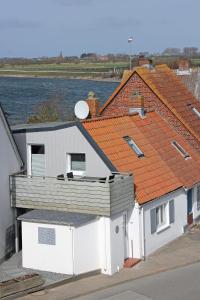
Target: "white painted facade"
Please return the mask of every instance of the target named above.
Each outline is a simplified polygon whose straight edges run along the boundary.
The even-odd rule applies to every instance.
[[[110,218],[104,217],[100,217],[88,223],[78,227],[63,225],[45,224],[41,223],[27,222],[22,221],[22,261],[23,267],[52,272],[76,275],[96,270],[101,270],[102,273],[111,275],[120,270],[123,266],[126,249],[124,235],[125,226],[123,214]],[[50,228],[55,230],[55,245],[40,244],[38,240],[38,228]],[[129,252],[125,255],[129,257]],[[126,241],[128,244],[128,237]]]
[[[85,153],[86,161],[86,169],[85,174],[96,177],[97,176],[101,177],[111,174],[109,169],[76,126],[71,127],[49,131],[34,132],[18,133],[14,134],[15,139],[18,146],[23,159],[26,161],[27,170],[30,176],[31,170],[31,166],[30,145],[44,145],[45,151],[45,176],[55,177],[59,174],[66,174],[69,170],[69,158],[68,154],[75,153]]]
[[[0,167],[0,227],[0,262],[8,255],[12,247],[14,237],[13,232],[14,219],[13,210],[10,205],[10,194],[9,179],[9,175],[19,171],[22,165],[19,155],[16,148],[9,128],[2,111],[0,106]]]

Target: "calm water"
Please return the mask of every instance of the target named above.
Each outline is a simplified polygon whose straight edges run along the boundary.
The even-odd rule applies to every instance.
[[[57,97],[61,102],[64,111],[73,111],[74,106],[77,101],[86,99],[89,91],[94,91],[101,102],[101,104],[109,97],[119,83],[113,82],[104,82],[80,80],[55,79],[41,78],[0,78],[0,101],[6,113],[11,124],[23,123],[26,122],[28,117],[33,114],[36,108],[37,104],[41,103],[42,101]]]

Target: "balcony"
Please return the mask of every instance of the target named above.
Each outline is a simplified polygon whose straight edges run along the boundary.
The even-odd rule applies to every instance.
[[[10,176],[11,202],[12,207],[20,208],[37,209],[52,210],[70,212],[83,213],[106,216],[111,216],[127,209],[133,206],[134,197],[133,178],[132,174],[125,174],[115,173],[113,178],[110,181],[108,177],[104,179],[95,177],[76,177],[72,179],[63,178],[41,177],[32,177],[19,173]]]

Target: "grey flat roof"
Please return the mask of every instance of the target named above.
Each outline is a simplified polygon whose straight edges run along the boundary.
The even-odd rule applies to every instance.
[[[19,220],[26,222],[42,223],[49,224],[66,225],[76,227],[78,227],[91,221],[97,219],[97,216],[93,215],[67,212],[54,211],[46,210],[32,210],[18,217],[18,221]]]
[[[74,121],[62,121],[58,122],[46,122],[42,123],[24,124],[19,124],[11,126],[11,130],[14,132],[23,131],[37,131],[50,129],[54,129],[67,126],[70,124],[74,123]]]

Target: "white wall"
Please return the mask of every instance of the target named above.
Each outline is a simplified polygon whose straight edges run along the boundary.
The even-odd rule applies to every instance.
[[[102,177],[110,174],[110,170],[108,168],[99,156],[94,150],[76,126],[67,128],[51,131],[36,132],[20,133],[14,135],[16,142],[19,146],[22,156],[25,161],[28,156],[24,150],[24,144],[28,149],[27,144],[44,144],[45,146],[46,175],[54,177],[60,174],[65,174],[66,172],[67,161],[66,154],[69,153],[86,153],[86,174],[89,176],[98,176]],[[99,168],[94,168],[94,163]]]
[[[187,196],[184,190],[182,189],[177,191],[159,199],[151,202],[143,206],[144,214],[145,230],[144,234],[145,240],[145,256],[146,256],[153,252],[162,246],[171,241],[175,239],[183,234],[183,228],[187,223]],[[175,214],[175,222],[171,224],[166,228],[159,232],[154,232],[156,233],[151,234],[151,227],[150,210],[155,207],[160,205],[166,203],[174,198]]]
[[[142,256],[142,248],[141,250],[142,244],[141,242],[142,240],[143,231],[142,233],[142,227],[140,223],[140,208],[138,204],[136,202],[133,209],[128,211],[128,256],[130,257],[137,258],[141,258]]]
[[[199,222],[200,213],[200,209],[197,208],[197,184],[193,189],[193,215],[194,223],[197,219],[197,222]]]
[[[10,198],[9,179],[9,175],[19,171],[20,169],[20,164],[13,149],[12,145],[3,124],[3,123],[0,117],[0,261],[4,258],[6,254],[6,230],[14,223],[13,210],[11,209]]]
[[[94,221],[74,229],[74,274],[78,274],[85,273],[91,271],[96,270],[101,268],[100,263],[99,239],[98,233],[99,227],[99,220],[95,220],[97,221]]]
[[[22,222],[22,263],[23,267],[41,270],[59,273],[69,274],[73,274],[73,246],[72,248],[73,229],[68,226],[54,225],[47,224],[35,223]],[[38,243],[38,227],[55,228],[56,236],[56,245],[46,245]]]
[[[123,215],[121,214],[116,216],[112,217],[112,219],[105,217],[101,217],[99,223],[100,225],[99,230],[100,260],[102,273],[110,275],[114,274],[114,273],[119,271],[123,266],[124,260],[124,245],[123,222]],[[115,232],[116,226],[119,226],[119,232],[117,233]]]

